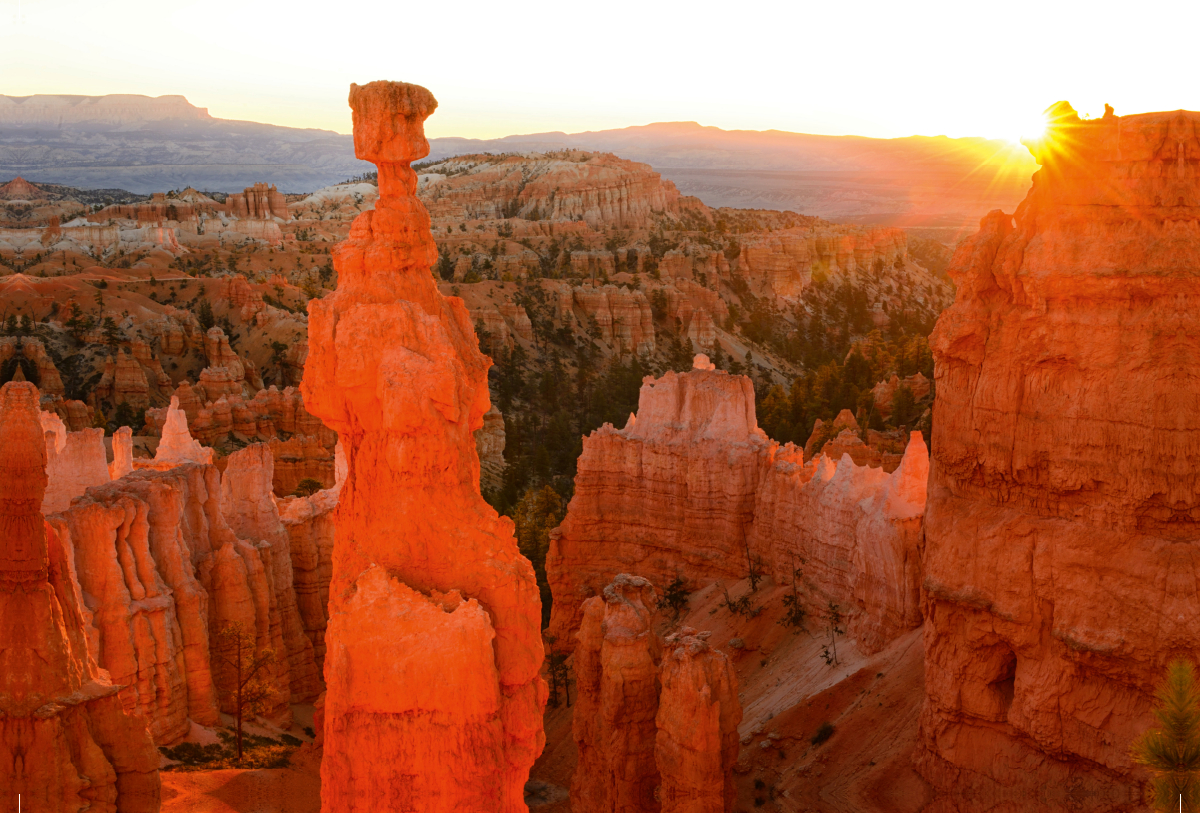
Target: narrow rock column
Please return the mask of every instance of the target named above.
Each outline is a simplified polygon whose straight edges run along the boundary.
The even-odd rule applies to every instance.
[[[739,700],[736,674],[727,656],[707,644],[708,633],[685,627],[680,632],[667,636],[660,675],[661,689],[656,724],[655,762],[662,779],[659,795],[663,813],[727,813],[732,810],[736,795],[732,772],[739,748],[737,727],[743,717]]]
[[[416,175],[409,163],[429,154],[422,123],[437,105],[426,89],[405,83],[379,82],[350,88],[356,155],[378,165],[380,196],[375,209],[356,218],[349,237],[333,251],[340,284],[335,293],[310,303],[309,354],[302,386],[306,409],[339,433],[349,467],[334,519],[337,525],[326,644],[322,808],[325,813],[356,811],[526,811],[522,790],[543,743],[542,713],[548,692],[539,672],[544,656],[539,626],[540,602],[532,566],[518,551],[511,521],[496,514],[479,496],[479,464],[473,437],[490,405],[486,377],[490,361],[481,353],[463,301],[439,294],[430,268],[437,258],[428,213],[415,195]]]
[[[659,667],[662,646],[655,632],[657,595],[649,580],[620,573],[601,595],[585,601],[575,658],[578,696],[573,719],[573,731],[580,755],[571,788],[571,808],[578,813],[648,813],[659,809],[656,794],[660,779],[655,760],[655,718],[659,708]]]
[[[118,428],[112,435],[113,460],[109,465],[110,479],[116,480],[133,471],[132,430],[126,426]]]

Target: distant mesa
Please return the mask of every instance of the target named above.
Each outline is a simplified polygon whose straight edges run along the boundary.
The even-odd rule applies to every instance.
[[[483,140],[450,137],[429,140],[433,161],[466,154],[552,152],[567,149],[609,152],[628,160],[648,163],[685,194],[697,197],[709,206],[786,210],[874,225],[969,225],[972,232],[980,213],[999,207],[1010,211],[1027,193],[1035,164],[1023,146],[998,140],[917,136],[893,139],[819,135],[778,131],[725,130],[692,122],[661,122],[640,126],[580,133],[547,132]],[[84,188],[118,187],[142,194],[169,188],[236,190],[268,177],[283,192],[310,192],[372,171],[371,165],[355,158],[351,136],[325,131],[219,119],[180,96],[0,96],[0,178],[17,175]]]
[[[88,189],[117,187],[141,194],[190,186],[200,189],[237,190],[269,177],[281,191],[311,191],[369,171],[372,166],[355,158],[351,137],[326,130],[293,128],[253,122],[218,119],[180,95],[153,97],[133,95],[84,96],[80,95],[42,95],[18,97],[0,95],[0,178],[19,176]]]
[[[166,95],[157,97],[129,94],[117,94],[100,96],[61,95],[39,94],[22,97],[0,95],[0,126],[17,125],[61,126],[65,124],[126,124],[134,122],[175,120],[180,121],[213,120],[206,108],[196,108],[182,95]]]

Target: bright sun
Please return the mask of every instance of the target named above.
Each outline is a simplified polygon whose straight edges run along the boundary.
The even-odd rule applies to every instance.
[[[1041,138],[1045,133],[1048,123],[1044,114],[1039,114],[1021,123],[1019,130],[1015,137],[1011,138],[1012,142],[1019,143],[1023,140],[1036,140]]]

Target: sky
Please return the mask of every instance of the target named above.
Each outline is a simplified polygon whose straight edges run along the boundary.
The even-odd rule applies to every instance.
[[[602,2],[321,2],[213,2],[121,0],[0,0],[0,94],[179,94],[218,117],[350,132],[347,86],[383,78],[426,85],[439,100],[439,111],[426,123],[427,135],[481,138],[556,130],[575,132],[667,121],[694,121],[723,128],[896,137],[920,134],[1016,139],[1036,129],[1042,109],[1065,98],[1082,114],[1099,116],[1107,102],[1120,114],[1200,107],[1200,84],[1194,81],[1192,33],[1200,19],[1200,6],[1163,4],[1156,13],[1105,2],[839,2],[724,3],[609,0]]]

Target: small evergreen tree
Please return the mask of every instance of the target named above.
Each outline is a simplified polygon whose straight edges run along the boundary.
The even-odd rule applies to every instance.
[[[513,515],[519,550],[533,565],[542,600],[543,623],[548,622],[551,598],[545,567],[550,532],[560,524],[566,512],[566,506],[561,496],[549,485],[529,487],[518,503]]]
[[[323,487],[320,481],[312,478],[302,478],[293,492],[293,496],[303,497],[310,496],[323,489]]]
[[[1184,661],[1176,661],[1169,666],[1167,676],[1157,692],[1158,707],[1152,712],[1160,725],[1145,732],[1132,746],[1133,761],[1150,771],[1154,809],[1162,811],[1200,811],[1200,690],[1196,685],[1193,665]]]
[[[678,619],[680,613],[688,604],[690,593],[687,589],[686,583],[678,574],[673,581],[668,585],[658,603],[659,609],[672,609],[674,619]]]
[[[822,656],[827,664],[832,666],[841,665],[837,655],[836,646],[837,636],[846,632],[841,626],[843,618],[839,605],[830,600],[824,613],[824,618],[829,636],[829,643],[823,648]]]
[[[277,692],[270,682],[271,665],[275,662],[274,651],[269,649],[258,650],[254,634],[246,630],[241,623],[228,623],[218,632],[213,657],[225,666],[234,679],[232,687],[222,692],[233,706],[236,719],[236,741],[238,762],[243,758],[243,721],[245,715],[261,713]]]

